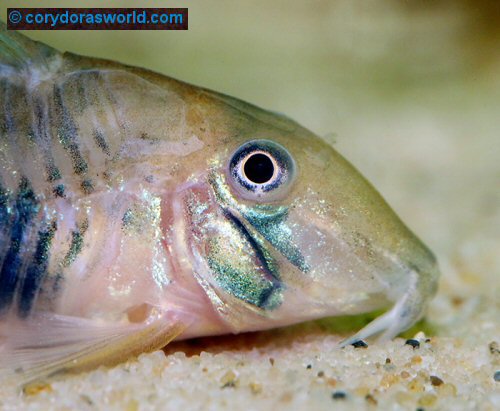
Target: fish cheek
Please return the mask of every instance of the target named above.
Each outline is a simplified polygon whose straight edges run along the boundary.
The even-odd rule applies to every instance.
[[[279,277],[277,264],[257,240],[253,238],[240,221],[228,211],[218,206],[216,202],[202,191],[191,192],[186,201],[187,215],[189,220],[187,236],[195,265],[194,270],[203,277],[202,283],[208,282],[211,289],[208,295],[215,293],[219,299],[226,303],[241,301],[251,310],[271,310],[279,307],[282,302],[282,284]]]
[[[229,238],[225,235],[221,235],[210,238],[206,245],[206,255],[207,263],[217,285],[228,294],[253,306],[266,310],[277,308],[281,303],[280,285],[278,281],[266,277],[265,269],[256,254],[239,234],[234,231]]]

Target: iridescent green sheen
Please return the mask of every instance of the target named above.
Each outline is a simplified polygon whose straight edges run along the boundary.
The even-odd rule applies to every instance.
[[[224,247],[212,238],[211,242],[214,246],[210,247],[209,260],[209,266],[216,275],[216,279],[219,286],[234,296],[253,305],[267,310],[274,309],[281,305],[283,298],[282,293],[284,286],[280,279],[279,266],[268,244],[275,245],[264,236],[264,231],[271,238],[271,231],[263,229],[263,234],[253,228],[253,224],[258,225],[257,219],[258,213],[253,215],[254,220],[251,224],[245,216],[250,212],[248,208],[235,200],[228,187],[223,176],[214,173],[209,177],[219,204],[226,211],[225,216],[231,223],[229,236],[231,241],[224,243]],[[244,243],[234,250],[227,243]],[[252,258],[248,259],[251,252]]]
[[[288,207],[281,206],[276,207],[265,205],[258,205],[252,208],[246,208],[243,214],[245,218],[263,237],[295,266],[304,272],[308,272],[310,268],[306,262],[301,252],[293,242],[293,235],[292,231],[286,222],[288,214]]]
[[[220,287],[235,297],[255,306],[264,309],[273,309],[278,307],[282,300],[280,291],[281,289],[280,283],[265,277],[262,273],[262,267],[257,267],[253,264],[248,264],[243,256],[228,255],[227,250],[224,243],[216,238],[209,240],[209,248],[211,251],[208,256],[207,261],[210,268],[215,275],[215,279]]]
[[[219,203],[223,207],[236,210],[241,217],[240,223],[246,227],[246,231],[258,247],[262,256],[268,261],[269,269],[278,280],[280,278],[278,265],[272,255],[271,246],[285,257],[292,264],[301,270],[302,272],[307,273],[310,268],[301,252],[293,241],[293,233],[287,223],[288,211],[288,207],[284,206],[280,206],[257,204],[251,207],[236,201],[223,176],[214,173],[210,177],[210,181],[217,197]]]

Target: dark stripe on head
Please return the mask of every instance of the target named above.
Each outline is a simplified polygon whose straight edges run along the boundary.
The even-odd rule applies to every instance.
[[[3,105],[4,121],[2,128],[5,132],[7,137],[10,137],[11,143],[15,146],[22,152],[25,147],[32,147],[34,143],[34,131],[32,121],[31,106],[31,102],[28,96],[29,92],[24,84],[14,78],[11,82],[7,81],[3,83],[4,89],[4,96],[1,98],[6,100]],[[26,138],[26,140],[21,140],[21,138]]]
[[[75,123],[64,103],[61,87],[56,85],[54,88],[54,108],[56,120],[56,124],[59,140],[64,149],[68,151],[72,162],[74,172],[79,175],[86,173],[88,169],[88,165],[81,154],[77,143],[78,137],[78,131]]]
[[[82,104],[82,109],[90,107],[87,111],[90,120],[95,126],[93,133],[94,140],[97,145],[107,157],[111,157],[111,148],[106,138],[104,131],[106,125],[110,125],[107,119],[104,126],[102,122],[107,116],[107,111],[110,107],[114,113],[113,106],[116,103],[110,93],[109,87],[101,74],[101,70],[96,70],[88,70],[81,73],[78,84],[83,86],[84,93],[81,97]]]
[[[88,228],[88,220],[84,220],[82,224],[78,226],[78,230],[72,231],[72,238],[69,249],[62,263],[63,267],[69,267],[76,259],[83,248],[84,238],[85,233]]]
[[[0,212],[6,209],[9,196],[7,191],[3,186],[2,182],[0,180]]]
[[[53,163],[54,162],[49,162],[46,166],[47,179],[49,182],[53,182],[58,180],[62,178],[60,171]]]
[[[12,303],[16,288],[19,278],[18,278],[22,263],[20,252],[24,244],[26,233],[33,218],[38,212],[39,208],[39,204],[32,189],[31,185],[27,179],[23,177],[20,182],[19,189],[13,210],[14,218],[11,229],[10,238],[10,246],[4,259],[0,275],[0,312],[8,309]]]
[[[255,253],[258,259],[261,263],[268,277],[267,279],[273,282],[279,281],[279,274],[275,267],[274,262],[270,256],[266,254],[261,246],[253,237],[244,225],[233,213],[228,210],[224,210],[224,214],[227,219],[232,222],[237,229],[241,233],[251,246]]]
[[[111,155],[109,146],[102,132],[98,130],[94,130],[93,133],[94,138],[98,146],[108,157]]]
[[[7,133],[6,115],[6,106],[8,102],[7,99],[7,80],[5,79],[0,79],[0,101],[2,102],[2,106],[1,108],[4,114],[5,115],[0,115],[0,141],[4,139],[5,138]]]
[[[8,235],[8,228],[10,224],[10,218],[8,206],[9,201],[10,197],[8,191],[4,188],[0,178],[0,269],[2,266],[3,260],[5,255]]]
[[[98,70],[85,70],[72,72],[71,74],[66,77],[65,83],[73,91],[72,98],[75,104],[74,105],[74,109],[80,114],[89,109],[94,110],[99,101],[98,100],[98,94],[101,90],[102,87],[99,82],[100,76],[100,71]]]
[[[54,221],[43,230],[38,233],[38,240],[33,258],[27,269],[25,278],[22,285],[19,302],[19,314],[23,319],[29,314],[34,304],[35,299],[42,284],[43,279],[46,277],[50,254],[51,243],[57,228],[56,222]]]
[[[300,250],[293,242],[290,229],[286,224],[288,216],[288,209],[284,208],[278,212],[266,214],[253,211],[247,212],[243,216],[249,223],[291,263],[303,272],[306,273],[311,270]]]
[[[38,148],[42,154],[48,181],[53,182],[61,179],[61,173],[55,164],[50,147],[51,149],[51,140],[49,132],[49,123],[47,110],[47,106],[39,96],[32,99],[34,120],[35,124],[34,138]]]
[[[9,198],[9,193],[2,183],[1,176],[0,179],[0,226],[1,224],[6,222],[4,218],[3,219],[4,214],[1,213],[7,213],[7,209]]]
[[[53,188],[53,192],[54,196],[59,197],[65,197],[65,186],[62,184],[58,184]]]
[[[270,300],[274,293],[282,287],[278,270],[273,259],[254,238],[241,221],[229,210],[224,210],[224,215],[235,227],[249,243],[256,255],[266,275],[266,280],[270,281],[271,286],[261,290],[256,306],[263,308],[276,308]]]
[[[12,85],[7,78],[0,81],[1,89],[1,94],[3,102],[2,107],[4,115],[2,118],[3,121],[0,124],[0,135],[8,136],[8,134],[14,131],[14,125],[12,109],[12,100],[11,96],[12,92]]]
[[[81,184],[81,187],[84,193],[86,194],[90,194],[94,191],[94,187],[92,181],[89,179],[84,179]]]

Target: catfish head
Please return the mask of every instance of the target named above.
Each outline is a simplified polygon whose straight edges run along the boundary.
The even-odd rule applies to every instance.
[[[353,337],[343,343],[347,344],[383,332],[383,338],[391,338],[408,328],[423,316],[428,300],[435,294],[439,272],[433,254],[403,223],[371,184],[327,142],[284,116],[265,111],[235,99],[204,90],[197,98],[210,114],[210,132],[204,141],[207,154],[192,167],[206,167],[206,173],[201,173],[186,186],[183,199],[186,221],[185,234],[195,276],[207,294],[224,330],[235,332],[262,329],[328,316],[358,314],[386,307],[390,309]]]

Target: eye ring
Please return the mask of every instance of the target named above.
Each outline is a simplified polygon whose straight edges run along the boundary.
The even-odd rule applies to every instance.
[[[289,152],[285,148],[279,144],[269,140],[251,140],[239,147],[233,154],[229,163],[229,173],[232,185],[242,196],[248,199],[265,200],[272,200],[284,192],[285,188],[289,186],[293,179],[295,172],[295,163]]]

